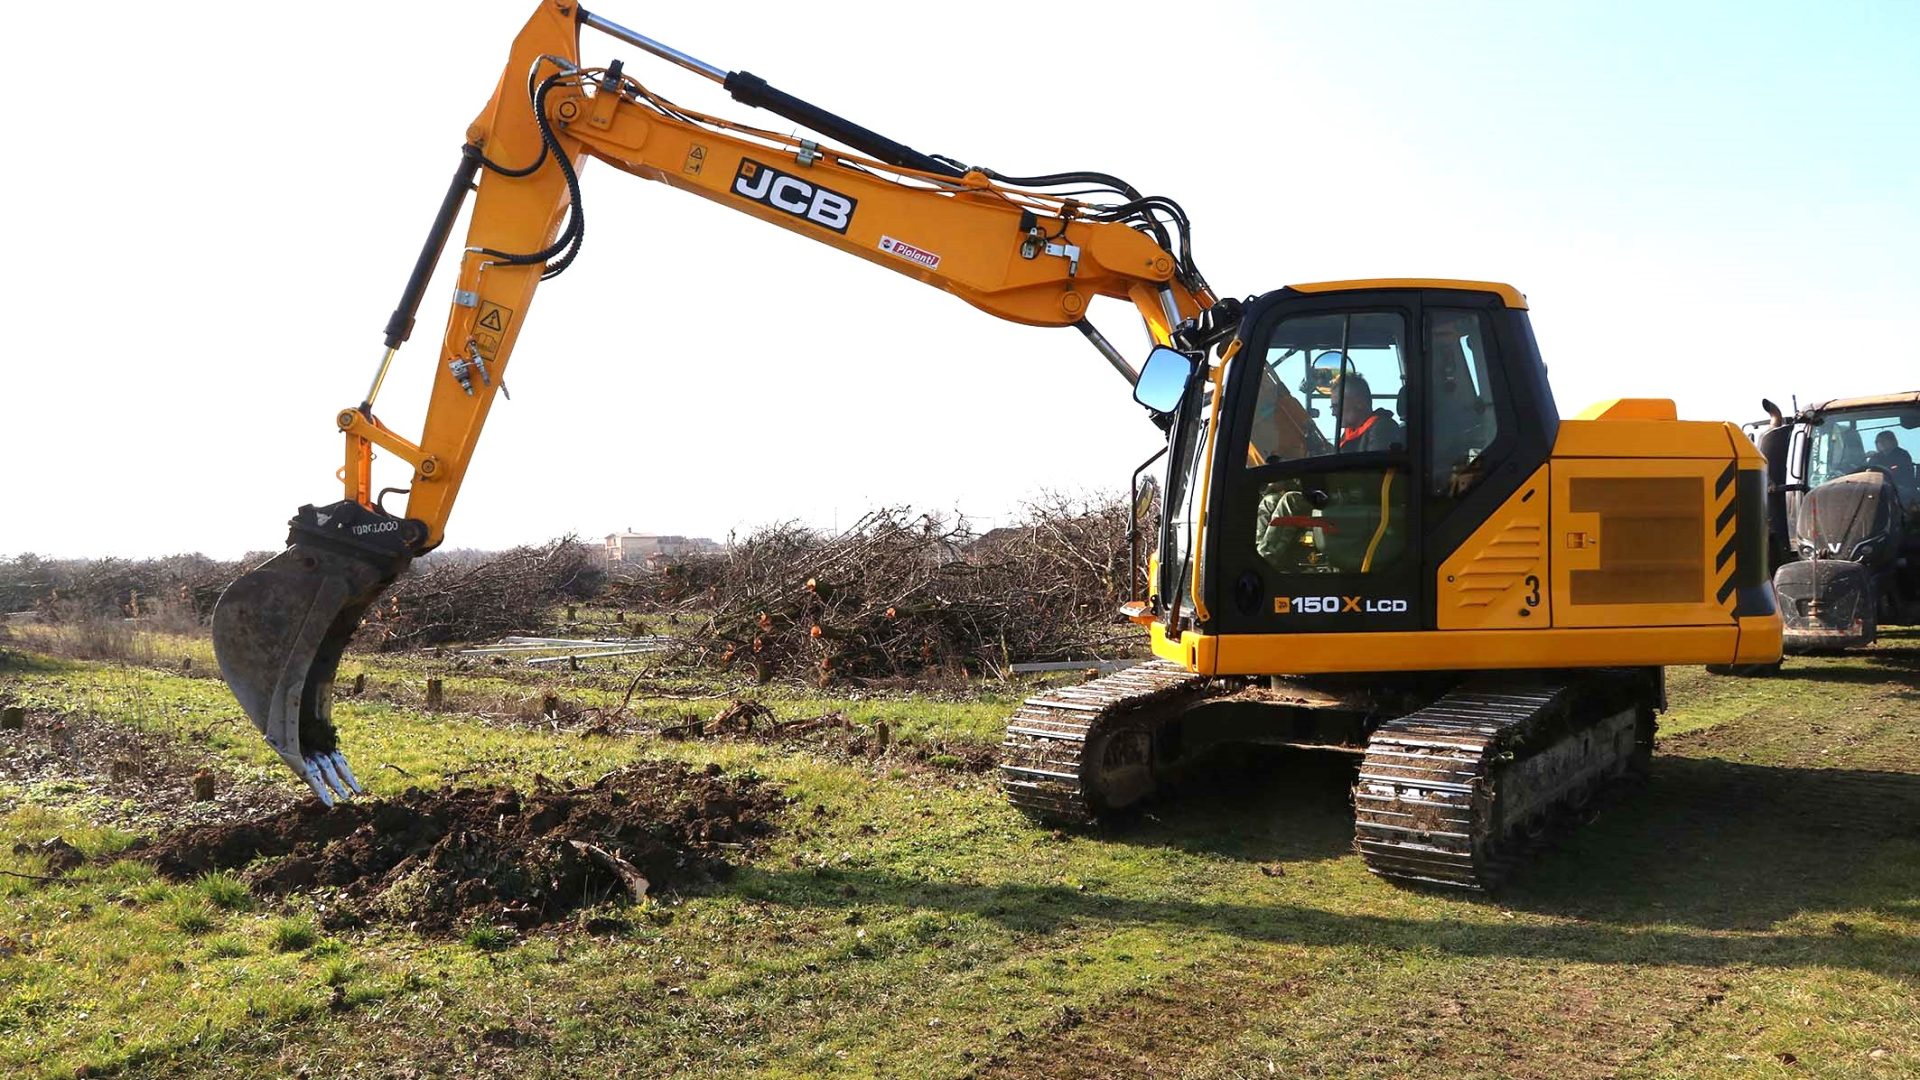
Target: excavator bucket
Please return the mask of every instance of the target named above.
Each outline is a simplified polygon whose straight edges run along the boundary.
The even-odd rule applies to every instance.
[[[213,642],[222,675],[245,712],[286,764],[329,806],[363,790],[338,746],[331,714],[332,687],[342,653],[366,610],[410,561],[407,554],[352,540],[351,527],[394,520],[351,504],[350,509],[302,507],[286,550],[235,581],[222,595],[212,616]]]

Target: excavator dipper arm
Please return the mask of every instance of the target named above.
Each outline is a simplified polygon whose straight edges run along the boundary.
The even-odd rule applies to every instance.
[[[1175,326],[1214,304],[1187,250],[1185,216],[1169,199],[1147,197],[1104,173],[1075,173],[1013,179],[914,150],[784,93],[755,76],[710,66],[562,0],[543,0],[516,39],[494,94],[467,133],[458,167],[385,335],[385,351],[365,401],[335,416],[345,443],[339,502],[302,507],[290,523],[289,548],[231,585],[214,612],[214,644],[223,674],[242,707],[281,757],[327,804],[361,790],[338,747],[330,713],[332,683],[342,652],[369,607],[416,556],[438,545],[495,393],[501,393],[514,345],[539,283],[571,266],[586,232],[578,172],[588,158],[702,197],[940,288],[999,318],[1034,326],[1077,327],[1129,381],[1135,370],[1085,319],[1094,297],[1123,298],[1138,310],[1154,342],[1167,343]],[[435,358],[430,402],[420,438],[412,442],[383,423],[373,405],[469,192],[473,208],[449,317]],[[579,62],[578,33],[583,24],[722,83],[737,100],[778,113],[851,149],[766,131],[680,109],[626,75],[621,62],[590,70]],[[379,505],[370,467],[376,446],[413,469],[404,516],[391,515]],[[1112,192],[1106,202],[1087,198],[1089,187]]]

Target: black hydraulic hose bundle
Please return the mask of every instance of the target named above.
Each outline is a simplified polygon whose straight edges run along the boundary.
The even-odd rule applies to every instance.
[[[584,239],[584,217],[577,171],[558,141],[545,110],[546,97],[567,73],[557,72],[542,81],[533,95],[533,113],[543,141],[542,153],[533,164],[522,170],[509,170],[480,158],[488,167],[507,176],[526,176],[538,169],[549,155],[559,167],[568,187],[569,201],[567,224],[553,243],[540,251],[527,253],[511,253],[484,247],[475,250],[508,265],[547,264],[541,275],[543,280],[552,278],[565,271],[577,257]]]
[[[1175,236],[1169,233],[1168,220],[1177,236],[1176,277],[1192,292],[1210,291],[1193,258],[1191,248],[1191,224],[1183,209],[1169,197],[1144,195],[1120,178],[1099,171],[1071,171],[1028,176],[1012,176],[981,168],[980,172],[999,183],[1039,190],[1074,184],[1088,185],[1123,196],[1126,201],[1115,205],[1086,207],[1089,220],[1129,223],[1151,235],[1165,249],[1176,250]],[[723,84],[734,99],[799,123],[853,149],[898,167],[956,179],[968,173],[969,167],[945,155],[927,155],[776,88],[749,72],[730,72]],[[561,169],[569,192],[568,220],[554,243],[537,252],[515,253],[483,248],[478,251],[509,265],[546,264],[541,277],[547,280],[565,271],[577,257],[584,242],[584,218],[577,171],[560,145],[544,106],[551,89],[576,73],[555,72],[530,89],[534,116],[542,137],[542,151],[529,166],[507,167],[491,160],[474,147],[465,148],[478,164],[506,178],[531,176],[551,157]]]
[[[766,80],[747,72],[729,72],[722,84],[736,101],[766,110],[818,132],[854,150],[897,167],[954,178],[964,176],[971,167],[947,155],[923,153],[768,84]],[[1151,234],[1162,247],[1171,250],[1175,247],[1160,214],[1168,215],[1179,234],[1176,273],[1182,283],[1194,292],[1210,291],[1191,256],[1191,223],[1175,201],[1162,196],[1143,196],[1138,189],[1111,174],[1095,171],[1072,171],[1029,176],[1009,176],[984,167],[978,171],[998,182],[1021,188],[1044,189],[1081,183],[1117,193],[1128,201],[1116,206],[1092,208],[1091,220],[1129,222]]]

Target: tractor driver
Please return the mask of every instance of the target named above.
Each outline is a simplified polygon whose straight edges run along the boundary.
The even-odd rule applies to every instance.
[[[1916,479],[1914,461],[1908,451],[1898,445],[1897,439],[1891,430],[1881,430],[1875,438],[1875,451],[1865,456],[1866,465],[1883,468],[1898,488],[1905,490],[1913,487]]]

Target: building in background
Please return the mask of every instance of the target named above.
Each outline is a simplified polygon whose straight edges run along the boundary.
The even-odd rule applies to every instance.
[[[625,531],[608,534],[605,539],[605,558],[608,563],[640,563],[663,557],[676,557],[694,553],[719,550],[720,546],[712,540],[674,535],[654,534]]]

